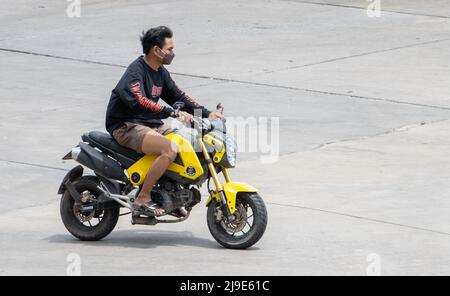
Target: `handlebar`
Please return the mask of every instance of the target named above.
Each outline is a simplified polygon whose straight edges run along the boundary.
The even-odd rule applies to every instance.
[[[181,101],[178,101],[173,104],[174,110],[170,115],[170,117],[176,118],[179,117],[179,113],[182,108],[184,108],[185,104],[185,103]]]
[[[207,132],[213,131],[214,127],[209,120],[206,119],[206,120],[199,117],[194,117],[193,120],[192,125],[195,126],[201,127],[204,131],[209,131]],[[175,118],[176,118],[180,117],[179,112],[180,112],[182,108],[184,108],[185,104],[184,102],[178,101],[173,104],[174,111],[170,114],[170,117]],[[223,114],[224,108],[222,105],[222,103],[218,103],[216,107],[216,111],[221,113],[222,114]],[[225,123],[225,120],[223,120],[223,123]]]

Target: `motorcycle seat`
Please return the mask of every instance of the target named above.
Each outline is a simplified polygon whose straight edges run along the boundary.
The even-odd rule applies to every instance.
[[[108,155],[116,159],[126,168],[130,167],[134,163],[145,155],[137,152],[133,150],[122,146],[108,133],[97,131],[90,131],[92,132],[85,133],[82,137],[83,141],[90,143],[93,146],[99,149]]]

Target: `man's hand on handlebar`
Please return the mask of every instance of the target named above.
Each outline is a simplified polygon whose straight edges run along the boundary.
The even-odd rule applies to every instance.
[[[183,111],[179,111],[178,113],[177,120],[178,120],[184,123],[192,123],[193,121],[193,117],[192,115],[188,113]]]
[[[213,119],[218,118],[222,120],[226,119],[225,118],[225,117],[221,112],[217,111],[214,111],[210,113],[208,117],[208,120],[212,121]]]

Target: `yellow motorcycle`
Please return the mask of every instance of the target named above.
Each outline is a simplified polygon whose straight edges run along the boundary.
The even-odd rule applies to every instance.
[[[120,208],[128,208],[132,224],[153,225],[160,223],[175,223],[184,221],[188,218],[192,208],[201,201],[200,187],[206,182],[209,196],[206,202],[207,210],[207,223],[213,238],[225,248],[244,249],[252,246],[260,240],[265,231],[268,219],[266,207],[256,188],[248,184],[231,180],[229,169],[234,168],[236,164],[236,143],[226,131],[225,123],[219,119],[210,120],[194,117],[194,129],[177,130],[164,136],[178,146],[178,156],[152,190],[152,199],[162,207],[167,214],[162,217],[149,216],[134,209],[133,204],[145,179],[147,173],[155,159],[154,155],[141,154],[119,145],[108,133],[93,131],[83,134],[81,142],[62,158],[65,160],[72,159],[81,164],[69,171],[61,183],[58,193],[62,195],[60,209],[61,218],[66,228],[72,235],[81,240],[94,241],[104,238],[114,229],[121,214]],[[172,117],[177,117],[184,103],[178,102],[174,104],[175,111]],[[95,175],[83,175],[84,166],[92,170]],[[223,175],[225,182],[221,182],[219,174]],[[212,178],[214,185],[214,189],[209,185]]]

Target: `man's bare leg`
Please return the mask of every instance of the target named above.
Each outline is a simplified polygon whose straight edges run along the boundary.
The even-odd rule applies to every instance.
[[[177,155],[177,147],[174,143],[155,131],[149,131],[144,137],[142,145],[142,151],[146,154],[152,154],[158,156],[153,163],[144,181],[144,183],[135,203],[139,205],[152,202],[151,195],[151,191],[158,179],[162,176],[169,166],[175,159]],[[164,209],[157,209],[155,214],[160,215],[164,214]]]

